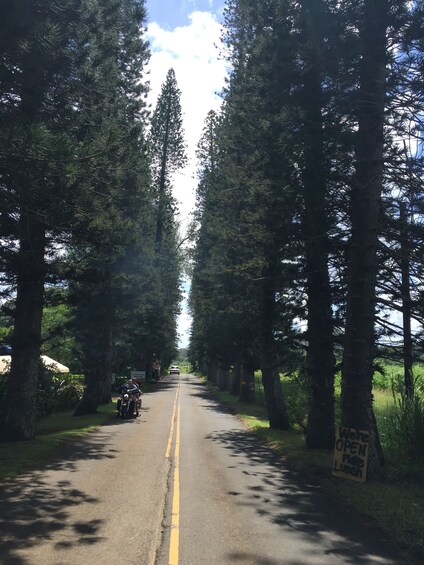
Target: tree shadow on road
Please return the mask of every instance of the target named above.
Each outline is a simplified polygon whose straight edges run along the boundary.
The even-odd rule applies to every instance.
[[[166,391],[170,389],[175,388],[176,389],[178,384],[178,380],[170,379],[168,377],[164,377],[164,378],[158,381],[146,383],[146,385],[140,383],[141,390],[143,391],[143,395],[149,395]]]
[[[0,483],[0,563],[23,565],[35,565],[19,555],[23,550],[37,546],[49,540],[53,540],[59,532],[69,530],[68,541],[62,543],[63,548],[83,544],[93,544],[102,539],[99,535],[99,530],[102,525],[102,520],[89,520],[85,522],[69,523],[68,518],[72,507],[84,504],[96,504],[97,499],[73,487],[70,479],[49,484],[43,477],[46,470],[59,470],[71,473],[77,471],[77,462],[84,460],[116,459],[119,452],[112,447],[110,423],[81,438],[63,447],[54,458],[45,463],[42,470],[29,471],[14,481],[8,481]],[[25,449],[24,442],[21,449]]]
[[[104,540],[101,534],[104,524],[103,519],[91,519],[75,522],[71,519],[72,509],[80,505],[96,505],[99,501],[87,493],[72,487],[72,474],[78,472],[78,464],[82,461],[95,461],[119,458],[120,452],[114,441],[114,434],[123,426],[143,426],[143,415],[151,409],[142,405],[140,417],[132,419],[122,419],[115,417],[86,435],[64,443],[53,458],[49,454],[49,459],[41,466],[37,461],[37,470],[26,472],[16,480],[0,482],[0,563],[10,565],[37,565],[24,557],[25,550],[40,547],[47,542],[59,550],[71,549],[77,546],[94,544]],[[70,473],[68,480],[51,483],[44,478],[49,470]],[[155,393],[172,387],[176,387],[177,383],[164,383],[160,382]],[[21,449],[25,449],[24,441]]]
[[[345,564],[369,565],[374,563],[396,565],[411,563],[406,556],[402,556],[384,540],[376,528],[364,525],[358,517],[324,495],[318,487],[304,483],[300,476],[284,467],[284,461],[279,455],[248,431],[235,429],[219,431],[205,437],[226,449],[235,462],[228,468],[241,470],[244,478],[239,482],[240,486],[236,491],[231,491],[227,494],[236,498],[237,504],[252,508],[259,519],[265,519],[279,526],[290,538],[297,539],[302,549],[302,556],[295,560],[290,560],[287,555],[282,562],[286,565],[304,565],[308,563],[326,564],[331,555],[331,563],[337,562]],[[250,556],[246,562],[271,565],[273,562]],[[244,561],[240,556],[234,555],[228,559],[234,561]]]
[[[85,522],[68,523],[69,510],[77,505],[86,504],[95,504],[98,500],[72,487],[70,481],[60,481],[53,484],[46,483],[37,472],[26,474],[24,480],[2,484],[0,490],[0,530],[2,534],[0,540],[0,562],[10,565],[35,565],[20,555],[22,551],[39,545],[49,540],[54,540],[58,533],[69,529],[68,540],[64,546],[71,547],[81,544],[93,544],[100,540],[99,531],[103,520],[96,519]]]
[[[201,405],[202,407],[219,413],[228,414],[236,414],[235,410],[230,406],[224,404],[216,399],[216,397],[213,392],[206,386],[202,383],[197,383],[190,381],[190,386],[197,386],[200,388],[194,392],[190,393],[190,396],[196,397],[202,399],[208,403]]]

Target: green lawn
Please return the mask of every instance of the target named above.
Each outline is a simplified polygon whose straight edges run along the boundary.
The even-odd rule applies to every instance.
[[[96,414],[85,416],[73,417],[71,411],[50,415],[37,424],[35,439],[23,442],[5,443],[0,444],[0,480],[11,479],[26,471],[39,468],[50,461],[55,455],[60,447],[68,443],[79,439],[100,425],[106,422],[116,414],[116,405],[112,403],[107,405],[100,406]]]

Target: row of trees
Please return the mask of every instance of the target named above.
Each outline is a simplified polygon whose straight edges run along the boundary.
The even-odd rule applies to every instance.
[[[155,357],[167,365],[174,356],[176,344],[176,318],[179,310],[181,261],[175,215],[176,204],[171,194],[172,175],[184,162],[185,155],[179,90],[173,70],[168,73],[152,115],[147,105],[148,86],[146,69],[150,49],[144,37],[146,17],[144,1],[136,0],[7,0],[2,2],[0,17],[0,202],[0,266],[3,309],[13,323],[11,366],[1,410],[0,434],[3,440],[29,439],[34,435],[39,357],[42,344],[42,312],[59,304],[66,304],[67,333],[73,336],[80,371],[86,376],[86,389],[76,414],[94,412],[98,404],[110,400],[112,373],[138,369],[150,370]]]
[[[253,369],[261,367],[270,427],[289,428],[278,375],[281,369],[290,370],[293,352],[306,349],[305,365],[310,394],[306,442],[309,447],[332,448],[334,441],[334,377],[339,363],[342,367],[342,424],[371,432],[369,471],[376,474],[384,462],[372,407],[372,382],[377,341],[393,339],[405,361],[406,394],[413,395],[412,364],[422,342],[422,334],[412,331],[413,320],[423,323],[423,240],[422,159],[420,148],[423,102],[423,11],[420,3],[397,0],[269,0],[258,3],[252,0],[226,0],[224,43],[231,72],[220,113],[209,113],[199,147],[200,178],[198,193],[197,230],[191,298],[193,322],[190,350],[191,361],[225,386],[228,367],[234,368],[236,390],[242,381],[241,395],[248,398]],[[404,323],[395,322],[401,314]]]

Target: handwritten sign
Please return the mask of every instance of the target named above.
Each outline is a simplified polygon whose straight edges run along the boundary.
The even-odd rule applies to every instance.
[[[360,482],[365,482],[366,478],[368,459],[368,452],[370,433],[367,431],[338,426],[336,430],[336,438],[334,454],[334,461],[332,475]]]

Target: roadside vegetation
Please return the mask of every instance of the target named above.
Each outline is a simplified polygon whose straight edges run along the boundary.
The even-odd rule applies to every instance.
[[[97,413],[75,418],[72,410],[61,411],[44,417],[37,423],[35,437],[23,444],[18,442],[5,442],[0,444],[0,481],[14,478],[28,471],[41,468],[53,460],[64,446],[81,439],[97,427],[105,423],[116,414],[116,408],[114,403],[110,403],[100,406]]]
[[[424,560],[424,486],[422,480],[424,473],[424,457],[422,442],[411,443],[411,434],[416,434],[417,438],[423,437],[424,412],[423,395],[417,397],[420,408],[413,410],[400,392],[398,374],[401,368],[397,365],[384,365],[386,378],[379,373],[375,373],[374,407],[386,460],[383,476],[378,480],[370,480],[364,483],[340,479],[332,476],[333,455],[331,451],[318,449],[312,450],[305,447],[305,437],[307,406],[307,394],[297,375],[281,377],[281,383],[287,402],[287,409],[292,427],[290,431],[276,430],[269,427],[260,372],[255,373],[255,384],[254,403],[241,402],[238,396],[221,390],[214,384],[204,379],[218,399],[232,408],[234,412],[255,435],[281,454],[288,467],[299,473],[299,479],[317,485],[343,505],[359,514],[365,521],[379,529],[386,540],[395,544],[418,562]],[[416,388],[424,391],[424,366],[420,365],[416,372]],[[336,387],[336,414],[340,415],[340,383]]]
[[[74,412],[82,396],[84,387],[83,382],[85,378],[81,375],[56,375],[45,372],[43,388],[39,389],[37,397],[37,419],[35,437],[23,443],[17,442],[6,442],[0,443],[0,481],[14,478],[28,471],[41,468],[52,461],[60,454],[63,447],[80,440],[95,429],[116,417],[116,404],[121,385],[127,382],[128,376],[116,376],[110,402],[99,405],[96,413],[75,417]],[[141,385],[143,393],[149,392],[155,386],[155,382],[146,382]],[[0,390],[2,385],[6,379],[0,377]]]

